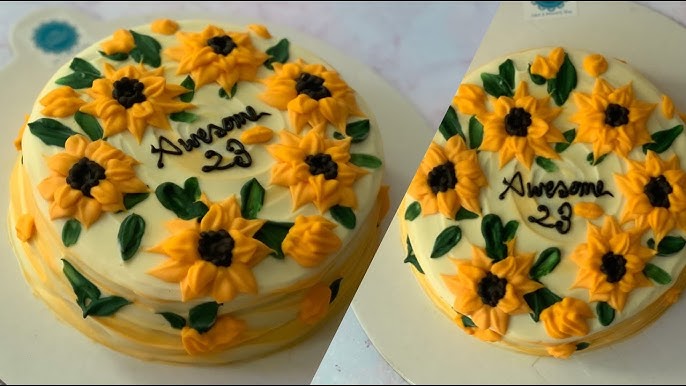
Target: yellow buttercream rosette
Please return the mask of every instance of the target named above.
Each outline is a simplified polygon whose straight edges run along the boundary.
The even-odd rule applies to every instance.
[[[331,297],[331,291],[330,287],[323,283],[318,283],[307,291],[303,300],[300,306],[298,317],[299,320],[308,325],[313,325],[325,317],[328,311]]]
[[[587,303],[578,299],[566,297],[564,299],[543,310],[540,314],[540,319],[543,323],[548,335],[557,339],[565,339],[574,336],[583,336],[587,335],[590,329],[587,320],[595,316]]]
[[[227,315],[223,315],[218,317],[214,324],[209,331],[201,333],[189,326],[183,327],[181,334],[182,344],[187,353],[194,356],[219,352],[223,351],[239,343],[243,333],[247,330],[247,326],[245,322]]]
[[[322,216],[298,216],[293,226],[289,231],[282,243],[283,252],[294,260],[303,267],[313,267],[318,265],[341,247],[342,242],[333,230],[338,226]]]

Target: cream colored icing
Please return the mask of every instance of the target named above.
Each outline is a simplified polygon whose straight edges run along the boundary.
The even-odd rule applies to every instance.
[[[573,206],[582,202],[599,205],[605,214],[620,218],[625,201],[614,179],[614,173],[627,173],[627,163],[614,154],[608,155],[604,161],[596,166],[590,166],[585,157],[593,150],[589,144],[575,143],[561,153],[562,160],[554,160],[559,170],[551,173],[534,164],[530,170],[514,161],[499,169],[497,153],[481,151],[478,158],[482,169],[489,181],[489,186],[481,189],[479,200],[483,214],[494,213],[500,216],[504,224],[511,220],[518,220],[517,249],[524,253],[538,253],[549,247],[558,247],[561,252],[561,263],[550,274],[541,278],[541,282],[560,297],[572,297],[588,302],[589,296],[587,289],[570,289],[580,268],[568,257],[576,246],[586,241],[587,221],[600,226],[604,215],[592,220],[573,215],[570,233],[562,234],[553,229],[543,228],[526,220],[528,216],[541,217],[536,207],[541,203],[550,207],[552,221],[557,220],[556,210],[565,200]],[[436,297],[450,306],[455,303],[455,296],[446,286],[443,275],[456,275],[456,268],[449,257],[468,260],[472,257],[471,245],[486,246],[481,231],[481,219],[456,221],[438,215],[420,216],[411,221],[403,221],[418,261],[425,273],[424,277]],[[603,327],[597,318],[589,319],[589,336],[629,324],[641,314],[642,321],[652,320],[654,316],[646,317],[644,311],[654,309],[659,299],[677,283],[686,261],[677,257],[654,258],[650,262],[667,271],[672,277],[672,284],[635,289],[631,292],[624,310],[616,313],[614,322],[609,327]],[[516,195],[510,191],[502,201],[497,197],[505,188],[503,179],[510,180],[515,172],[521,172],[524,183],[536,184],[543,181],[605,181],[605,189],[613,193],[614,197],[573,196],[566,199],[544,197],[535,199]],[[554,339],[547,334],[542,322],[534,323],[528,314],[510,316],[509,326],[502,343],[532,350],[540,356],[544,353],[531,348],[574,341],[584,341],[584,337]],[[537,55],[546,56],[552,48],[541,48],[517,53],[495,60],[463,78],[463,84],[482,85],[480,74],[484,72],[497,74],[499,65],[506,59],[512,59],[515,67],[515,86],[521,81],[529,82],[529,93],[537,98],[547,97],[546,85],[538,86],[530,81],[527,68]],[[650,103],[659,103],[662,95],[648,80],[635,72],[629,65],[610,58],[607,71],[601,76],[616,88],[632,82],[635,98]],[[462,240],[443,257],[431,259],[430,255],[437,236],[443,229],[456,224],[462,229]],[[583,69],[583,60],[590,53],[566,50],[576,69],[578,83],[575,91],[590,93],[596,80]],[[650,133],[671,128],[683,122],[677,117],[667,118],[658,111],[654,111],[646,123]],[[563,132],[576,127],[569,118],[577,109],[571,95],[563,107],[563,111],[552,123]],[[668,159],[674,154],[679,155],[681,168],[686,168],[686,138],[681,134],[668,150],[660,154],[661,159]],[[462,127],[467,135],[470,116],[462,114],[456,109]],[[645,157],[639,146],[629,153],[629,158],[643,161]],[[439,131],[433,140],[444,147],[446,141]],[[417,199],[406,193],[404,202],[407,207]],[[651,233],[647,232],[641,241],[644,246]],[[683,236],[683,231],[675,229],[670,234]],[[405,212],[401,207],[398,215],[403,216]],[[591,305],[595,313],[595,301]],[[486,107],[492,109],[488,101]]]
[[[258,287],[257,294],[241,294],[220,308],[219,314],[231,314],[245,321],[253,344],[239,346],[207,359],[191,359],[183,352],[179,330],[174,330],[157,312],[173,312],[187,317],[190,307],[213,299],[205,298],[183,303],[178,283],[167,283],[145,273],[165,260],[165,256],[145,251],[170,236],[163,223],[176,218],[175,214],[163,207],[154,195],[154,189],[164,181],[182,185],[188,177],[197,176],[202,191],[213,203],[234,194],[238,196],[243,185],[254,176],[265,189],[265,200],[257,218],[293,223],[298,216],[320,215],[314,205],[308,204],[294,211],[288,188],[270,185],[270,172],[275,162],[265,146],[278,142],[278,135],[259,143],[245,145],[253,160],[252,166],[204,173],[200,167],[214,163],[202,156],[210,148],[224,155],[227,138],[238,138],[252,127],[263,126],[275,131],[291,130],[287,112],[270,107],[256,96],[266,90],[262,83],[240,81],[234,97],[228,100],[218,96],[219,87],[215,82],[197,89],[192,102],[196,107],[190,111],[199,117],[193,124],[170,121],[172,130],[147,129],[139,145],[134,136],[127,132],[110,136],[108,142],[142,163],[136,167],[137,176],[151,187],[152,195],[127,213],[104,213],[92,226],[83,230],[76,245],[65,249],[60,237],[66,219],[49,220],[48,204],[37,191],[36,185],[50,174],[44,159],[65,149],[46,145],[27,129],[22,137],[23,165],[19,165],[12,188],[13,212],[30,206],[35,216],[38,239],[29,244],[20,244],[13,238],[26,277],[34,289],[58,314],[93,338],[118,350],[144,358],[181,362],[204,361],[218,363],[254,356],[293,342],[309,330],[296,320],[299,306],[306,289],[320,282],[329,283],[349,272],[353,275],[344,278],[340,293],[351,295],[375,248],[378,213],[377,197],[384,168],[371,169],[352,186],[359,202],[355,212],[358,224],[353,231],[339,225],[333,230],[344,246],[328,256],[317,267],[303,267],[291,258],[279,259],[268,257],[252,268]],[[158,136],[163,135],[175,142],[179,138],[186,139],[199,128],[211,123],[220,125],[223,117],[244,111],[248,105],[271,115],[232,131],[226,137],[179,156],[164,155],[164,169],[157,168],[158,154],[151,154],[151,146],[158,147]],[[122,308],[112,317],[82,319],[72,290],[62,273],[61,258],[66,258],[105,294],[115,294],[129,299],[133,304]],[[131,260],[124,262],[120,256],[117,232],[125,216],[134,212],[146,220],[146,229],[139,250]],[[381,139],[373,114],[357,94],[356,101],[372,125],[368,139],[351,145],[351,152],[369,154],[383,159]],[[118,68],[135,62],[130,58],[123,62],[114,62],[99,55],[100,41],[77,55],[102,71],[105,62]],[[330,68],[318,56],[290,42],[290,60],[302,59],[309,63],[321,63]],[[175,75],[178,63],[163,57],[164,74],[168,83],[180,84],[187,75]],[[164,48],[179,44],[175,37],[153,34],[148,24],[132,30],[155,37]],[[71,73],[68,62],[47,83],[37,100],[59,87],[54,80]],[[199,32],[209,24],[204,21],[179,21],[180,31]],[[280,37],[252,39],[256,48],[263,51],[277,43]],[[72,117],[54,118],[77,132],[82,132]],[[28,121],[32,122],[41,117],[42,105],[36,103]],[[261,66],[256,78],[264,78],[274,73]],[[226,30],[245,31],[246,27],[217,24]],[[154,347],[158,339],[166,347],[174,347],[166,351]],[[321,215],[337,224],[328,211]],[[328,125],[326,135],[331,137],[335,129]],[[16,223],[16,213],[10,213],[10,223]]]

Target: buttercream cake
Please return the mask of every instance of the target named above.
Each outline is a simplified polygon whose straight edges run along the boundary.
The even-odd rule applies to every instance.
[[[686,179],[686,140],[683,135],[684,115],[675,111],[673,101],[623,61],[593,53],[557,47],[528,50],[495,60],[465,76],[406,194],[399,212],[406,255],[405,260],[432,301],[466,333],[495,344],[536,355],[564,358],[581,351],[605,346],[644,329],[674,303],[685,285]]]
[[[24,275],[34,293],[62,319],[96,341],[118,351],[144,359],[182,363],[224,363],[263,355],[297,341],[334,311],[347,305],[377,246],[377,226],[388,207],[387,188],[382,186],[383,156],[380,132],[372,111],[333,67],[285,37],[273,37],[263,25],[240,26],[204,21],[177,21],[163,19],[140,27],[119,30],[80,53],[56,72],[40,93],[15,143],[20,152],[10,180],[10,238]]]

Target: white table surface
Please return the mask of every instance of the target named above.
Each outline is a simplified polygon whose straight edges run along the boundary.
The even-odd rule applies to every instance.
[[[134,4],[102,2],[42,2],[18,3],[0,3],[0,69],[9,62],[12,56],[9,34],[15,24],[27,14],[45,7],[57,6],[76,9],[104,20],[111,20],[133,15],[147,14],[162,17],[167,12],[176,14],[185,11],[196,13],[207,12],[216,16],[224,13],[228,16],[260,19],[270,24],[278,24],[312,35],[372,68],[412,102],[431,127],[437,126],[485,31],[496,8],[497,3],[441,3],[437,2],[331,3],[174,2],[158,3],[138,2]],[[404,384],[403,380],[394,372],[378,354],[360,326],[353,312],[349,309],[313,381],[318,384]],[[686,25],[686,2],[640,2]]]

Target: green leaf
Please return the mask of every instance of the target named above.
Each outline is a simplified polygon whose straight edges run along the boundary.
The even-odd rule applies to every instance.
[[[124,61],[128,59],[129,58],[129,54],[123,52],[111,54],[109,55],[102,51],[98,51],[102,56],[108,59],[115,61]]]
[[[132,258],[139,249],[141,240],[145,232],[145,222],[143,218],[134,213],[125,218],[125,219],[120,226],[117,238],[120,248],[120,253],[123,260],[127,261]]]
[[[552,272],[561,261],[561,253],[559,249],[555,247],[550,247],[541,252],[539,256],[535,262],[532,266],[529,272],[529,277],[534,280],[539,281],[540,278],[547,275]]]
[[[340,287],[341,281],[342,283],[343,278],[339,278],[335,280],[334,280],[329,287],[331,291],[330,299],[329,303],[331,303],[335,300],[338,295]]]
[[[208,212],[208,208],[203,202],[197,201],[196,193],[198,192],[194,189],[185,189],[171,182],[166,182],[161,184],[156,188],[155,193],[158,200],[165,208],[175,213],[180,218],[184,220],[188,220],[204,216]],[[193,186],[192,180],[194,177],[186,181],[185,186]]]
[[[78,110],[74,115],[74,119],[81,128],[88,136],[92,141],[95,141],[103,138],[103,130],[97,119],[93,116],[82,112]]]
[[[599,164],[611,153],[607,153],[599,157],[597,161],[594,160],[594,158],[593,153],[589,153],[586,158],[587,162],[591,165],[594,166]]]
[[[671,276],[665,271],[661,268],[653,264],[649,263],[645,265],[643,271],[644,275],[649,278],[662,285],[669,284],[672,280]]]
[[[370,130],[370,120],[361,120],[346,124],[346,134],[351,137],[351,143],[358,143],[364,140],[368,137]]]
[[[282,244],[290,229],[295,223],[266,221],[259,230],[255,233],[254,238],[260,241],[273,250],[271,255],[279,259],[284,259],[284,254],[282,248]]]
[[[497,98],[501,96],[513,97],[514,95],[512,90],[506,80],[499,75],[492,74],[488,73],[481,73],[481,77],[483,84],[484,90],[489,94]]]
[[[179,96],[179,99],[184,102],[188,103],[192,101],[194,97],[195,89],[195,83],[189,74],[182,82],[180,85],[189,90],[189,91]]]
[[[125,208],[129,210],[148,198],[150,194],[148,191],[144,193],[128,193],[124,194],[123,200]]]
[[[240,191],[241,199],[241,212],[243,217],[247,219],[256,219],[258,213],[262,208],[264,201],[265,191],[261,184],[254,178],[253,178],[244,184]]]
[[[88,309],[86,303],[94,301],[100,298],[100,290],[87,279],[70,264],[66,259],[62,259],[63,265],[63,272],[73,289],[77,297],[76,303],[84,310]]]
[[[548,172],[555,172],[559,170],[556,164],[551,160],[547,158],[539,156],[538,155],[535,159],[536,164]]]
[[[589,347],[590,345],[590,343],[586,342],[581,342],[576,345],[576,349],[577,351],[581,351]]]
[[[336,205],[330,208],[330,213],[333,219],[348,229],[354,229],[356,225],[356,217],[352,208],[347,207],[338,205]]]
[[[159,67],[161,63],[160,51],[161,47],[160,43],[155,39],[147,35],[140,34],[132,30],[130,30],[134,40],[135,48],[130,53],[131,57],[137,62],[142,62],[153,67]]]
[[[229,95],[229,99],[231,99],[235,96],[237,92],[237,88],[238,82],[234,83],[234,84],[229,92],[228,97]]]
[[[169,117],[172,121],[180,122],[191,123],[197,120],[198,116],[195,114],[185,111],[180,111],[182,112],[178,112],[170,114]]]
[[[461,240],[462,234],[461,229],[457,225],[448,227],[441,232],[437,237],[434,244],[430,257],[433,258],[437,258],[441,257],[447,253]]]
[[[169,323],[172,328],[177,329],[181,329],[186,326],[186,319],[181,316],[177,314],[170,312],[160,312],[159,315],[163,316],[168,323]]]
[[[372,169],[378,168],[382,166],[382,161],[376,157],[371,155],[366,154],[354,153],[350,153],[350,163],[360,167],[364,167]]]
[[[470,211],[463,207],[461,207],[456,214],[455,219],[455,220],[459,221],[462,220],[466,220],[478,218],[479,216],[478,214]]]
[[[409,263],[413,265],[417,271],[418,271],[423,274],[424,274],[424,272],[419,263],[414,252],[411,244],[410,243],[409,237],[408,236],[406,240],[407,246],[407,253],[408,253],[406,257],[403,261],[403,263]]]
[[[191,199],[196,200],[200,198],[202,193],[199,184],[197,177],[191,177],[185,180],[183,188],[185,192]]]
[[[404,215],[405,220],[411,221],[417,218],[421,212],[421,204],[417,201],[415,201],[407,207],[405,213],[405,217]]]
[[[566,130],[563,134],[565,138],[566,142],[562,143],[556,143],[554,148],[557,153],[560,153],[567,149],[571,144],[574,140],[576,136],[576,131],[575,129]]]
[[[100,298],[92,301],[86,308],[83,312],[83,317],[92,316],[109,316],[117,312],[121,308],[127,305],[131,304],[131,302],[124,298],[119,296],[110,296],[108,297]]]
[[[536,74],[532,74],[531,71],[531,64],[528,65],[528,69],[527,71],[533,83],[537,85],[542,85],[546,83],[546,79],[542,76]]]
[[[286,38],[280,40],[277,44],[269,48],[264,52],[271,57],[264,62],[264,66],[270,70],[274,70],[273,69],[272,63],[276,62],[281,63],[285,63],[289,58],[289,47],[290,43]]]
[[[188,322],[189,326],[197,331],[201,334],[210,330],[216,321],[218,310],[220,305],[213,301],[211,302],[203,303],[194,307],[189,310],[189,317]]]
[[[69,67],[71,69],[75,72],[79,72],[97,77],[101,77],[102,75],[99,70],[92,65],[92,64],[87,61],[77,57],[75,57],[72,61]]]
[[[644,144],[642,147],[643,152],[645,153],[649,150],[653,151],[657,153],[661,153],[665,151],[670,148],[675,139],[683,132],[683,125],[678,125],[673,128],[661,131],[656,132],[650,135],[653,141],[652,143]]]
[[[611,324],[614,320],[615,316],[615,311],[608,303],[604,302],[598,302],[596,306],[596,311],[599,321],[603,326],[607,326]]]
[[[465,315],[462,315],[461,318],[462,323],[465,328],[476,327],[477,327],[473,321],[472,320],[472,319]]]
[[[89,74],[78,72],[74,72],[56,80],[55,83],[61,85],[70,87],[74,89],[78,89],[91,88],[93,81],[99,79],[101,76],[96,76]]]
[[[62,231],[62,240],[65,247],[69,247],[73,245],[78,241],[82,228],[82,227],[79,221],[75,219],[69,219],[65,224]]]
[[[466,143],[466,138],[463,132],[458,118],[456,112],[452,106],[449,106],[439,126],[439,130],[445,139],[447,140],[456,135],[460,135]]]
[[[533,311],[530,315],[535,322],[538,322],[540,317],[540,313],[545,309],[562,300],[560,297],[545,287],[524,295],[524,299],[531,309]]]
[[[483,125],[477,120],[476,116],[472,116],[469,121],[469,146],[471,149],[475,149],[479,147],[483,140]]]
[[[70,129],[70,128],[55,120],[50,118],[42,118],[27,124],[31,133],[39,138],[44,144],[55,146],[64,147],[67,139],[71,136],[77,133]]]
[[[488,256],[496,262],[501,260],[507,257],[507,246],[505,245],[504,230],[500,216],[493,214],[488,214],[482,218],[481,230],[486,244],[486,252]]]
[[[519,222],[515,220],[510,220],[505,226],[503,230],[503,238],[504,238],[503,242],[507,242],[513,240],[516,235],[517,230],[519,225]]]
[[[570,94],[576,87],[577,83],[577,73],[575,68],[568,55],[565,53],[564,60],[555,78],[548,80],[548,92],[558,106],[563,106]]]
[[[686,241],[683,237],[677,236],[665,236],[660,242],[657,247],[657,256],[667,256],[672,255],[681,251],[686,245]],[[648,247],[655,250],[655,244],[654,239],[650,238],[647,243]]]
[[[515,69],[512,60],[508,59],[499,65],[499,76],[505,80],[510,89],[515,89],[514,85]]]
[[[347,138],[345,135],[337,131],[336,130],[333,134],[334,139],[339,140],[343,140]]]

